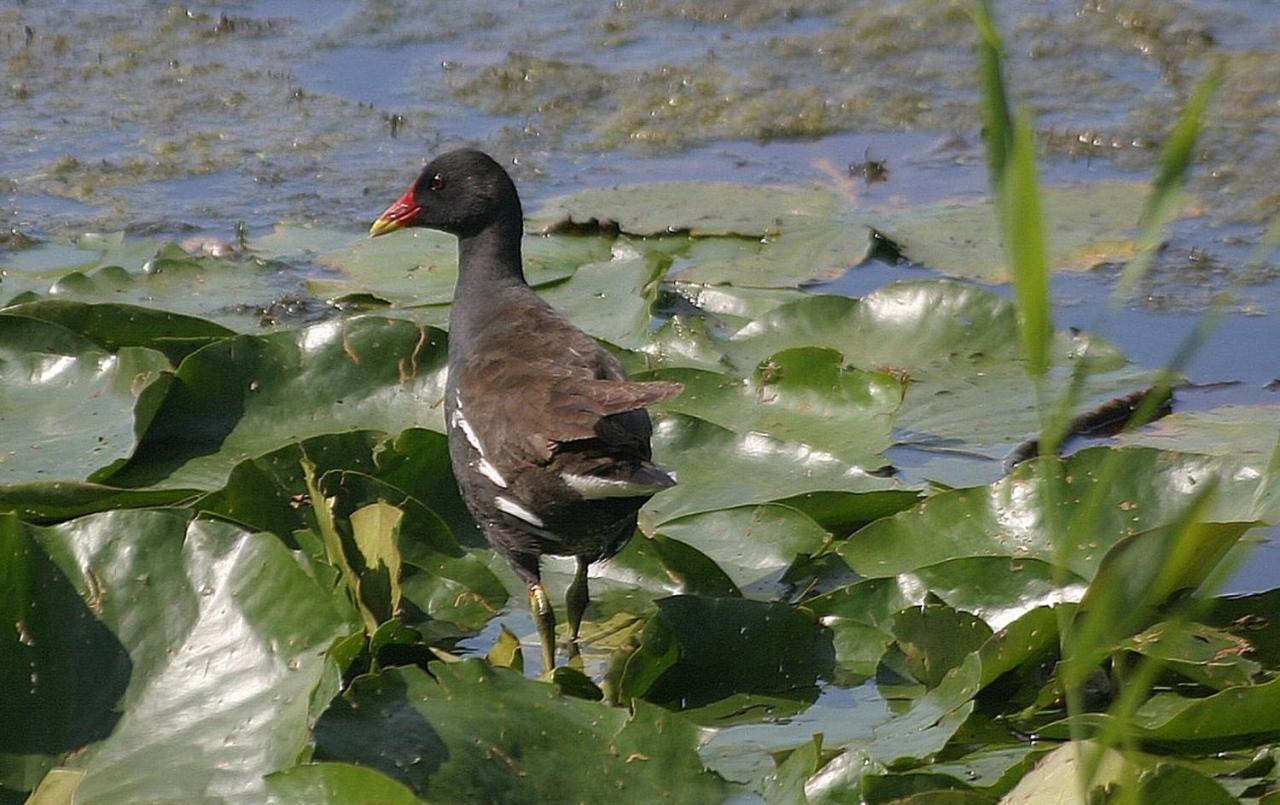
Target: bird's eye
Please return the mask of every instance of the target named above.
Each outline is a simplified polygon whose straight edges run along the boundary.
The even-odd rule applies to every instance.
[[[431,191],[438,191],[443,189],[446,184],[445,180],[438,174],[436,174],[428,181],[428,189]]]

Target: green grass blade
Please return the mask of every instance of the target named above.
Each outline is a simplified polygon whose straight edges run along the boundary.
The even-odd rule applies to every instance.
[[[1006,251],[1012,268],[1024,350],[1028,363],[1028,372],[1036,379],[1042,378],[1049,368],[1052,337],[1051,305],[1049,294],[1049,270],[1037,175],[1034,131],[1028,114],[1019,114],[1014,133],[1013,148],[1007,162],[1001,197],[1005,225]]]
[[[983,95],[983,111],[988,168],[993,189],[998,189],[1005,176],[1005,167],[1014,139],[1014,127],[1002,73],[1003,45],[995,24],[990,0],[977,0],[967,9],[979,33],[978,51],[979,79]]]

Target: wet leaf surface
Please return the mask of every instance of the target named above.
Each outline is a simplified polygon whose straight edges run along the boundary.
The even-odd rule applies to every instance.
[[[430,676],[417,668],[392,669],[361,679],[325,713],[316,727],[317,757],[325,760],[355,762],[395,778],[429,800],[490,801],[617,798],[637,802],[673,797],[716,798],[726,792],[723,782],[703,769],[695,751],[695,730],[682,717],[639,702],[632,716],[624,710],[561,695],[554,687],[528,680],[518,674],[473,660],[455,664],[432,664]],[[566,742],[578,747],[574,774],[565,775],[562,756],[546,749]]]

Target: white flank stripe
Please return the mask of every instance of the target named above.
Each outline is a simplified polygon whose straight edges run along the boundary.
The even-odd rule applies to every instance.
[[[539,517],[511,499],[501,496],[495,497],[495,503],[500,510],[535,527],[541,527],[545,524]]]
[[[635,497],[651,494],[666,487],[659,484],[646,484],[595,476],[566,473],[561,473],[561,477],[567,485],[585,499],[598,499],[616,497]]]
[[[496,485],[502,488],[507,488],[508,484],[501,474],[486,459],[481,458],[476,466],[479,472]]]
[[[455,400],[456,404],[451,419],[451,425],[461,431],[469,444],[479,455],[479,459],[475,466],[480,473],[493,483],[501,488],[508,488],[508,482],[487,459],[482,446],[475,432],[463,415],[460,395],[455,393]]]

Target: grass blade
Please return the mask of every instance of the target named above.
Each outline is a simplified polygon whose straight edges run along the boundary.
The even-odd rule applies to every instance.
[[[990,0],[977,0],[967,9],[979,33],[978,53],[979,67],[979,79],[983,96],[983,112],[988,166],[993,190],[998,190],[1005,176],[1005,167],[1014,139],[1014,128],[1002,72],[1003,45],[995,24]]]
[[[1019,114],[1014,132],[1013,147],[1009,156],[1001,193],[1007,254],[1012,268],[1024,350],[1028,363],[1028,372],[1036,379],[1042,378],[1049,368],[1052,338],[1051,304],[1049,294],[1049,272],[1037,174],[1034,131],[1028,114]]]

